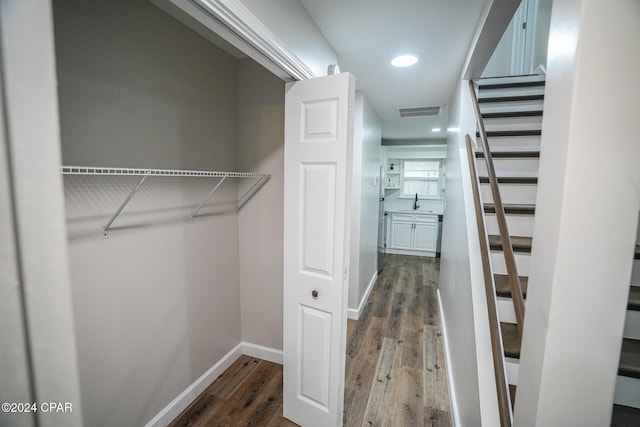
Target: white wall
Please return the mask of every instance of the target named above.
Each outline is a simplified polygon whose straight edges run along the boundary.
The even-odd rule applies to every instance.
[[[527,32],[527,53],[528,57],[524,59],[525,73],[533,73],[540,66],[546,66],[548,37],[552,0],[529,0],[528,9],[526,14]],[[516,51],[514,36],[516,31],[522,31],[520,27],[516,28],[522,21],[514,18],[508,26],[482,74],[483,77],[507,76],[514,74],[512,67],[514,60],[514,55],[524,53]],[[518,13],[527,4],[521,3]]]
[[[327,74],[329,64],[337,64],[337,55],[333,48],[326,40],[304,7],[299,0],[272,0],[267,2],[263,0],[240,0],[242,4],[254,14],[262,23],[266,25],[283,44],[293,53],[297,56],[313,71],[316,76],[322,76]]]
[[[251,60],[245,59],[238,62],[238,165],[241,170],[271,174],[271,179],[239,213],[239,258],[242,316],[242,340],[278,350],[283,348],[283,218],[284,202],[283,198],[284,98],[284,83]]]
[[[537,8],[535,22],[534,42],[533,49],[532,69],[534,70],[541,65],[546,67],[547,61],[547,52],[550,23],[551,12],[553,0],[537,0]]]
[[[444,217],[439,285],[439,292],[442,308],[442,315],[446,338],[452,399],[455,416],[461,426],[498,425],[497,401],[489,337],[487,312],[477,231],[464,135],[475,135],[475,119],[470,100],[467,81],[461,81],[452,100],[449,128],[446,192],[447,205]]]
[[[497,46],[486,67],[482,73],[482,77],[491,77],[511,75],[513,36],[514,38],[513,19],[502,36]]]
[[[82,426],[82,417],[68,265],[68,254],[66,248],[62,184],[59,172],[60,151],[51,6],[49,2],[0,2],[0,34],[2,118],[0,122],[0,213],[0,373],[0,401],[20,403],[33,402],[38,406],[33,414],[0,412],[0,424],[4,426]],[[53,402],[70,402],[74,412],[61,414],[43,413],[40,403]]]
[[[352,213],[351,226],[350,283],[349,287],[348,306],[349,310],[357,310],[365,303],[366,291],[377,275],[377,243],[379,192],[379,176],[381,133],[381,122],[374,109],[362,92],[357,92],[354,105],[354,135],[351,207]]]
[[[634,1],[594,2],[574,0],[555,0],[552,9],[538,194],[518,391],[515,407],[515,422],[523,426],[576,425],[609,425],[628,293],[640,198],[640,172],[637,163],[640,158],[640,146],[634,136],[639,134],[640,89],[635,82],[640,72],[640,52],[635,41],[640,40],[640,4]]]
[[[82,181],[67,194],[71,275],[84,424],[106,426],[143,425],[241,341],[237,216],[236,212],[202,218],[192,223],[163,217],[173,212],[172,205],[130,218],[134,226],[113,230],[105,240],[100,235],[99,229],[132,183],[103,178]],[[67,164],[185,169],[236,170],[236,60],[146,1],[89,2],[82,0],[63,0],[54,3],[59,79],[63,162]],[[145,191],[132,200],[142,210],[156,201],[171,198],[175,188],[152,180]],[[73,232],[80,222],[95,232]],[[102,206],[112,206],[92,216],[88,213]],[[113,224],[123,225],[126,217]],[[193,202],[186,195],[183,203]]]

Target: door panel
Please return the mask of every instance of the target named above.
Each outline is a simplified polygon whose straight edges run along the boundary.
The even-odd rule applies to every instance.
[[[287,84],[285,100],[285,171],[284,238],[284,416],[300,425],[329,427],[342,425],[342,413],[344,390],[344,368],[346,340],[346,309],[348,281],[349,235],[349,206],[347,202],[350,186],[351,151],[353,132],[352,108],[354,96],[354,77],[346,73]]]
[[[302,243],[301,247],[303,252],[300,257],[302,261],[302,271],[324,275],[331,281],[333,274],[333,260],[335,217],[334,219],[336,192],[336,163],[326,164],[300,164],[300,177],[303,192],[302,199]]]
[[[405,249],[409,250],[413,248],[412,240],[413,228],[413,223],[403,222],[398,222],[392,221],[392,238],[391,247],[397,249]]]
[[[425,251],[436,251],[437,241],[437,223],[416,223],[415,228],[415,233],[414,237],[415,241],[415,249]]]
[[[331,336],[331,314],[311,307],[300,306],[301,339],[303,340],[302,350],[298,364],[302,367],[301,372],[299,395],[309,403],[323,410],[329,407],[329,384],[330,366]]]

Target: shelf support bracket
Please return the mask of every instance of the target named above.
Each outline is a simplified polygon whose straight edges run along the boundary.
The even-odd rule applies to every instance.
[[[266,176],[263,176],[243,195],[239,200],[237,209],[240,210],[253,196],[270,178]]]
[[[227,177],[225,174],[220,180],[201,203],[191,216],[191,220],[193,221],[197,214],[207,202],[220,186],[225,180]]]
[[[129,194],[120,206],[105,225],[103,228],[103,235],[106,239],[108,236],[108,232],[112,224],[132,198],[139,189],[146,179],[150,172],[147,171],[142,177],[138,183],[135,187]]]

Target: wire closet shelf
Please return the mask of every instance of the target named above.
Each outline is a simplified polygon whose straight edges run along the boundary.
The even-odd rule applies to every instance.
[[[103,232],[105,237],[116,219],[149,177],[156,177],[213,178],[215,182],[212,187],[195,210],[191,214],[192,221],[226,180],[236,180],[240,179],[247,182],[239,187],[236,203],[237,210],[241,209],[262,187],[271,178],[270,174],[251,173],[241,172],[211,171],[156,169],[77,166],[63,166],[59,169],[62,175],[109,176],[124,176],[140,178],[117,209],[103,227]]]

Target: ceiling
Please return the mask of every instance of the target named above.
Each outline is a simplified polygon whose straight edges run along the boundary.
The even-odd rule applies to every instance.
[[[348,71],[355,75],[357,89],[363,91],[383,121],[383,139],[440,139],[446,137],[447,121],[447,105],[452,97],[456,83],[461,74],[464,61],[486,0],[300,0],[338,55],[338,61],[341,71]],[[400,118],[396,109],[423,106],[442,106],[441,113],[437,116],[414,118]],[[405,68],[395,68],[389,61],[398,54],[414,53],[419,59],[418,64]],[[432,128],[440,128],[440,132],[433,132]]]

